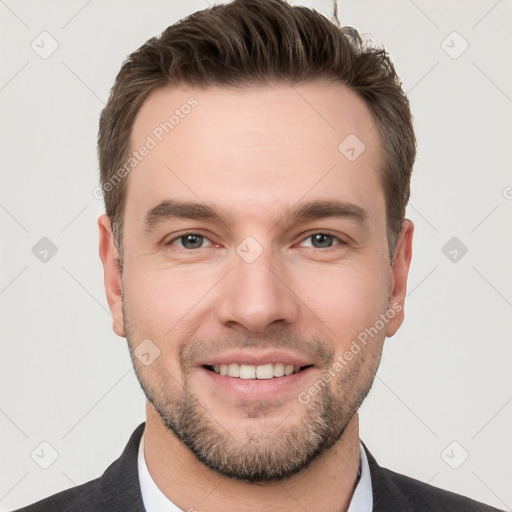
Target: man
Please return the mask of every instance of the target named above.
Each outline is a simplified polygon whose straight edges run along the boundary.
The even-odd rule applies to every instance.
[[[487,511],[496,509],[381,468],[359,439],[358,410],[369,391],[378,368],[385,338],[394,335],[404,319],[404,302],[412,245],[413,224],[404,218],[416,148],[409,107],[392,64],[384,51],[365,47],[354,29],[343,29],[313,11],[276,0],[237,0],[191,15],[141,47],[123,64],[100,120],[99,160],[107,214],[99,218],[100,250],[114,331],[127,339],[137,377],[148,400],[146,422],[136,429],[122,455],[100,478],[21,509],[29,511],[228,511],[232,510],[383,511]]]

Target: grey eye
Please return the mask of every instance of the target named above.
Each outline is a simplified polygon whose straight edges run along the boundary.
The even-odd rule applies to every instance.
[[[189,234],[191,235],[186,235],[179,238],[182,242],[183,247],[187,249],[193,249],[197,248],[201,246],[203,242],[203,236],[199,235]]]
[[[312,241],[312,243],[313,247],[318,248],[323,248],[330,247],[333,245],[333,241],[335,237],[332,235],[322,233],[319,233],[312,235],[309,237]]]
[[[182,248],[187,249],[191,249],[189,250],[200,248],[202,247],[205,241],[208,241],[208,238],[202,235],[193,233],[189,233],[178,237],[170,241],[168,245],[174,245],[178,243]]]

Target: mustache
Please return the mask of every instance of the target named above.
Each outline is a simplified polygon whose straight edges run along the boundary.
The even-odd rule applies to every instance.
[[[191,338],[179,348],[179,357],[182,369],[195,366],[199,360],[213,356],[219,356],[230,350],[239,349],[257,349],[261,350],[270,349],[289,351],[311,361],[316,366],[327,368],[331,366],[334,361],[335,355],[334,349],[327,344],[320,336],[314,335],[306,338],[302,335],[283,331],[277,331],[273,333],[256,336],[250,336],[232,332],[206,340],[198,338]]]

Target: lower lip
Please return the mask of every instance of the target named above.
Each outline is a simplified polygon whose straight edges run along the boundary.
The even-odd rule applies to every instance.
[[[234,397],[242,400],[253,399],[268,399],[279,396],[299,387],[315,368],[309,367],[297,373],[281,377],[269,379],[247,379],[235,378],[218,374],[205,368],[201,367],[200,370],[213,384]]]

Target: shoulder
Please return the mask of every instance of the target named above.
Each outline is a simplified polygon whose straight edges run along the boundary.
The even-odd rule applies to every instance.
[[[100,512],[105,510],[102,500],[101,486],[100,479],[98,478],[81,485],[65,490],[27,506],[12,512],[94,512]]]
[[[411,505],[413,511],[438,512],[454,512],[458,511],[469,512],[498,512],[498,509],[455,493],[441,489],[404,475],[392,471],[381,467],[381,471],[389,478],[404,497]]]
[[[398,510],[405,512],[499,512],[499,510],[483,503],[478,502],[467,497],[442,489],[390,470],[379,465],[368,449],[363,443],[370,471],[372,491],[375,512],[394,512]]]

